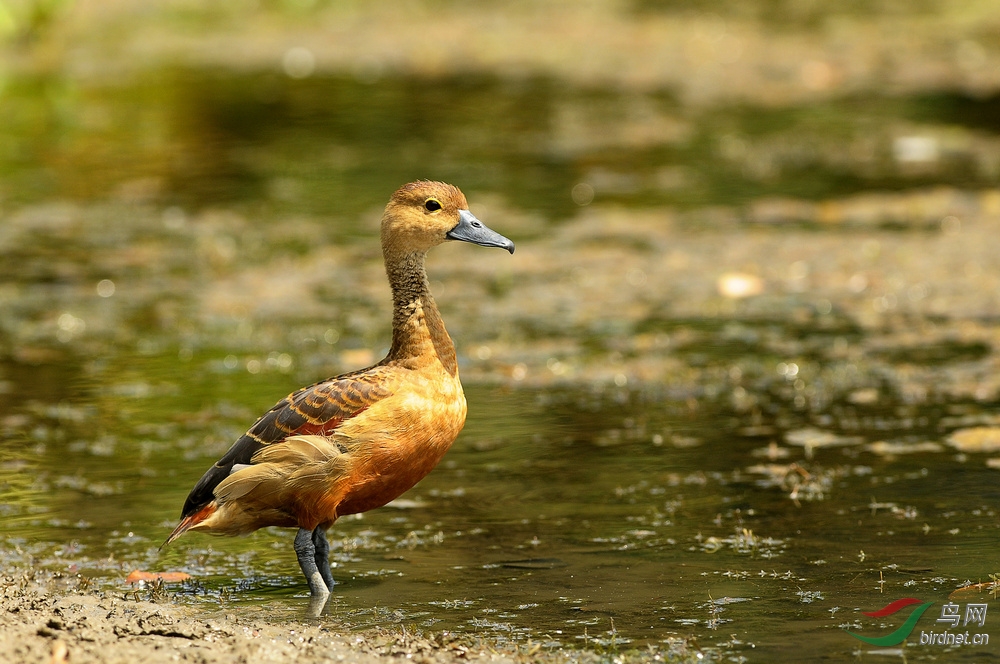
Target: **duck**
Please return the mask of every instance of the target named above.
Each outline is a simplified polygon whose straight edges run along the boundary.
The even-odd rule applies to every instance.
[[[188,531],[230,536],[246,535],[267,526],[297,528],[292,547],[309,587],[312,606],[322,608],[335,585],[330,567],[327,531],[339,518],[384,506],[414,486],[438,464],[462,430],[467,412],[455,347],[429,288],[424,259],[430,249],[445,242],[460,241],[514,252],[514,242],[487,227],[470,211],[465,195],[454,185],[426,180],[406,184],[393,193],[382,216],[380,236],[385,269],[392,295],[392,338],[387,357],[370,367],[336,376],[292,392],[262,415],[196,483],[185,500],[179,521],[162,546],[166,546]]]

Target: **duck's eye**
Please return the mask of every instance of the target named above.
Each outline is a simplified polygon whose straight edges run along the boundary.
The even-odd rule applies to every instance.
[[[442,206],[439,201],[433,198],[428,198],[425,202],[424,206],[426,210],[433,212],[442,209]]]

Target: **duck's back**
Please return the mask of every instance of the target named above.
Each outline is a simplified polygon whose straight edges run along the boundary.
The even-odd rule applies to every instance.
[[[332,522],[338,517],[383,506],[409,489],[433,469],[451,446],[465,422],[466,403],[458,377],[431,364],[419,371],[387,362],[368,369],[326,380],[291,394],[263,415],[200,480],[188,497],[182,517],[187,518],[210,506],[211,511],[188,527],[217,534],[243,534],[267,526],[297,526],[311,529]]]
[[[277,444],[294,435],[329,435],[346,420],[355,416],[393,393],[393,384],[386,379],[392,374],[377,366],[318,382],[290,394],[265,413],[238,439],[221,459],[206,472],[189,493],[182,511],[182,518],[195,513],[213,500],[215,488],[232,473],[234,467],[250,465],[255,455],[267,446]]]

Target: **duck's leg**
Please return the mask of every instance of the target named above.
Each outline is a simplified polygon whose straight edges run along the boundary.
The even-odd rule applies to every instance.
[[[314,532],[300,527],[294,541],[294,547],[300,567],[307,580],[314,604],[318,600],[324,603],[331,593],[317,565],[317,552],[313,537]]]
[[[315,550],[315,561],[319,572],[328,590],[332,591],[336,582],[333,578],[328,558],[330,547],[326,535],[326,529],[321,526],[318,526],[312,533],[312,539]]]

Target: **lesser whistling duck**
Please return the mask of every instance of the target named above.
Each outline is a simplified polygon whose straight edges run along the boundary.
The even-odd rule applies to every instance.
[[[514,251],[513,242],[486,227],[469,211],[465,195],[453,185],[422,181],[405,185],[392,195],[381,220],[381,244],[393,301],[392,342],[388,356],[376,365],[326,380],[292,393],[264,414],[194,486],[183,505],[181,521],[166,540],[165,545],[189,530],[222,535],[243,535],[267,526],[298,527],[293,546],[300,566],[308,582],[313,602],[325,603],[334,584],[329,564],[326,531],[339,517],[381,507],[404,493],[430,472],[453,443],[466,420],[466,402],[460,382],[455,349],[428,286],[424,265],[427,250],[450,239]]]

